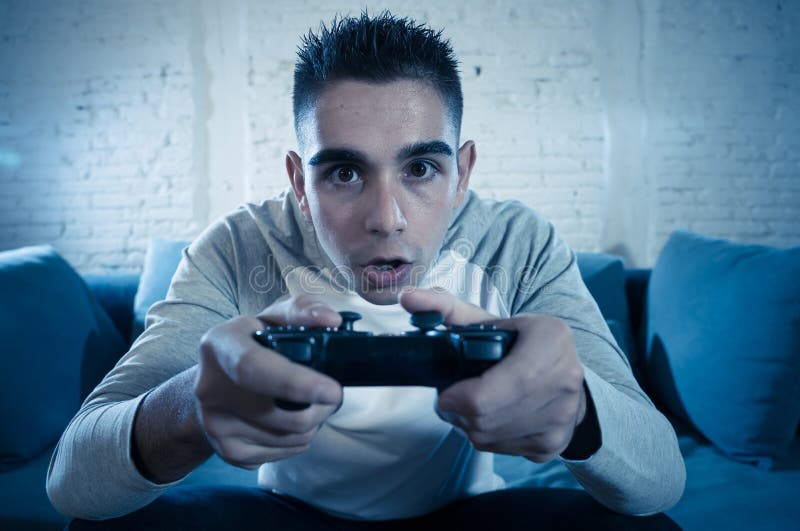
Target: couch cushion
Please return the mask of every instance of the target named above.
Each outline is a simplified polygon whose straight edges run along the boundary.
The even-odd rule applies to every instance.
[[[582,252],[577,254],[578,267],[584,282],[597,304],[620,348],[626,353],[634,371],[638,366],[638,357],[630,327],[629,312],[625,289],[625,269],[621,258],[609,254]]]
[[[9,470],[30,460],[56,441],[79,406],[82,398],[113,365],[126,348],[119,333],[103,310],[92,297],[81,277],[49,246],[38,246],[0,253],[0,337],[4,338],[0,362],[0,470]]]
[[[678,231],[670,237],[655,266],[649,283],[646,370],[651,389],[663,406],[676,416],[690,422],[725,454],[735,459],[769,468],[775,459],[785,454],[794,435],[800,416],[800,248],[784,249],[740,244],[705,237],[685,231]]]
[[[53,507],[47,495],[45,485],[48,470],[53,447],[48,447],[45,451],[24,466],[13,470],[0,473],[0,492],[2,496],[0,503],[0,530],[50,530],[54,531],[63,530],[68,520],[66,516],[60,514]]]
[[[723,456],[714,446],[690,429],[677,425],[676,430],[681,451],[685,459],[687,478],[683,495],[678,504],[666,512],[684,529],[718,529],[728,531],[740,531],[761,529],[780,530],[796,528],[800,518],[800,506],[796,502],[798,486],[800,482],[800,440],[796,439],[790,445],[788,455],[781,460],[781,467],[770,470],[765,470],[734,461]]]
[[[133,320],[131,335],[131,341],[135,340],[144,329],[147,311],[156,302],[163,300],[166,295],[173,276],[180,262],[182,255],[182,250],[191,242],[182,240],[167,240],[155,239],[150,241],[146,253],[142,272],[134,301]]]

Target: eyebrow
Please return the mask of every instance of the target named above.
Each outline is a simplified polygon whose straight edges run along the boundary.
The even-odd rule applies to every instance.
[[[361,151],[342,148],[331,148],[321,150],[313,155],[310,159],[308,165],[313,166],[334,162],[348,162],[360,164],[365,164],[368,160],[367,156]],[[397,162],[416,156],[435,154],[444,155],[450,158],[454,154],[453,150],[446,142],[439,140],[418,142],[404,146],[398,152],[395,158]]]
[[[314,166],[332,162],[342,162],[365,163],[367,159],[365,155],[362,152],[348,149],[340,149],[323,149],[313,155],[309,161],[309,165]]]
[[[440,140],[435,140],[433,141],[419,142],[405,146],[399,150],[399,151],[396,157],[397,162],[410,158],[423,155],[438,154],[449,157],[453,156],[453,151],[449,145],[445,142]]]

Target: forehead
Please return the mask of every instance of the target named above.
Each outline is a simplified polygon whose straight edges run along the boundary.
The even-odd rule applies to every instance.
[[[393,155],[398,147],[421,141],[441,140],[454,145],[457,140],[445,105],[439,92],[429,84],[421,81],[403,80],[379,83],[348,80],[334,82],[321,93],[312,111],[307,115],[303,129],[307,153],[313,153],[319,149],[341,147],[357,148],[376,157]]]

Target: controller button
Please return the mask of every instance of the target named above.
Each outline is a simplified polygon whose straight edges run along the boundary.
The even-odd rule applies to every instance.
[[[441,313],[434,311],[418,311],[411,314],[410,323],[417,328],[423,331],[431,330],[444,323],[444,318]]]
[[[343,311],[339,312],[342,318],[342,324],[337,328],[341,331],[352,331],[353,329],[354,322],[361,319],[362,317],[359,313],[350,311]]]

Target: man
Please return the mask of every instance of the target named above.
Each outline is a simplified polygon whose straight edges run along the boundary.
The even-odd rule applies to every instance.
[[[645,516],[671,507],[682,494],[685,474],[674,431],[643,394],[579,276],[574,255],[543,219],[519,204],[482,201],[467,190],[477,151],[472,140],[459,145],[462,97],[453,51],[437,32],[385,13],[375,19],[365,15],[342,19],[303,40],[295,73],[294,111],[299,150],[285,157],[291,192],[286,197],[245,206],[209,227],[185,252],[166,301],[152,307],[145,332],[87,400],[58,443],[48,478],[48,492],[57,509],[76,517],[98,519],[119,516],[145,506],[216,452],[230,464],[259,470],[259,485],[279,492],[263,498],[264,510],[296,523],[313,514],[312,528],[322,523],[423,518],[503,486],[492,470],[492,452],[523,456],[537,463],[560,459],[592,496],[614,511]],[[463,380],[440,392],[423,387],[342,388],[336,381],[257,344],[252,335],[266,324],[338,326],[342,309],[359,311],[364,317],[362,329],[395,333],[408,329],[408,311],[439,310],[450,325],[490,321],[519,335],[508,356],[480,377]],[[279,407],[281,399],[311,405],[299,411]]]

